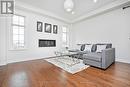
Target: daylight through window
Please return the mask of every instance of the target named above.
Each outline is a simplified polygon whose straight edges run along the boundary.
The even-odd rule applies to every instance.
[[[24,36],[25,24],[25,17],[24,16],[14,15],[13,16],[13,22],[12,26],[13,30],[13,48],[24,48],[25,46]]]

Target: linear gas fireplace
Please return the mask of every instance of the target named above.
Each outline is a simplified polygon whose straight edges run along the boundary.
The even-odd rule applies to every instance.
[[[56,40],[51,40],[43,39],[39,39],[39,47],[56,47]]]

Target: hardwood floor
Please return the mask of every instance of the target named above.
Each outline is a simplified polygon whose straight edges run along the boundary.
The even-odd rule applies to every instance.
[[[61,69],[43,60],[33,60],[35,61],[30,61],[18,63],[11,64],[5,65],[7,66],[0,67],[0,87],[130,87],[130,64],[126,64],[117,62],[110,67],[106,70],[102,70],[97,68],[91,67],[90,67],[83,71],[73,75],[69,73],[68,73]]]

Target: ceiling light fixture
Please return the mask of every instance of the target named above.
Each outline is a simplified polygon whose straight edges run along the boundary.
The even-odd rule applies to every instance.
[[[72,15],[76,13],[74,12],[73,10],[71,13]]]
[[[73,0],[65,0],[64,3],[64,9],[68,12],[72,12],[73,8],[74,8],[74,4]]]
[[[96,3],[98,0],[92,0]]]

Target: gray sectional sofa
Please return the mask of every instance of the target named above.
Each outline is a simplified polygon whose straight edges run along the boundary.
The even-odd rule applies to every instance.
[[[86,64],[100,68],[105,69],[107,69],[111,64],[115,62],[115,48],[112,48],[112,44],[106,44],[106,49],[102,50],[102,52],[96,52],[97,45],[105,45],[103,44],[96,44],[94,48],[96,49],[94,51],[83,55],[83,63]]]
[[[86,64],[100,68],[104,69],[108,68],[111,64],[115,62],[115,48],[112,48],[112,44],[95,44],[92,46],[91,52],[87,52],[86,54],[83,54],[83,63]],[[106,45],[106,48],[100,52],[96,52],[97,48],[98,45]]]
[[[80,53],[82,54],[82,55],[79,57],[83,59],[83,63],[86,64],[90,65],[91,66],[97,67],[103,69],[107,69],[111,64],[115,62],[115,48],[112,48],[112,44],[93,44],[91,50],[91,52],[85,51],[85,44],[81,45],[81,48],[79,52]],[[101,51],[102,52],[97,52],[97,46],[99,46],[100,45],[106,45],[106,48]],[[88,43],[87,45],[89,45]],[[83,54],[82,53],[83,51]]]

